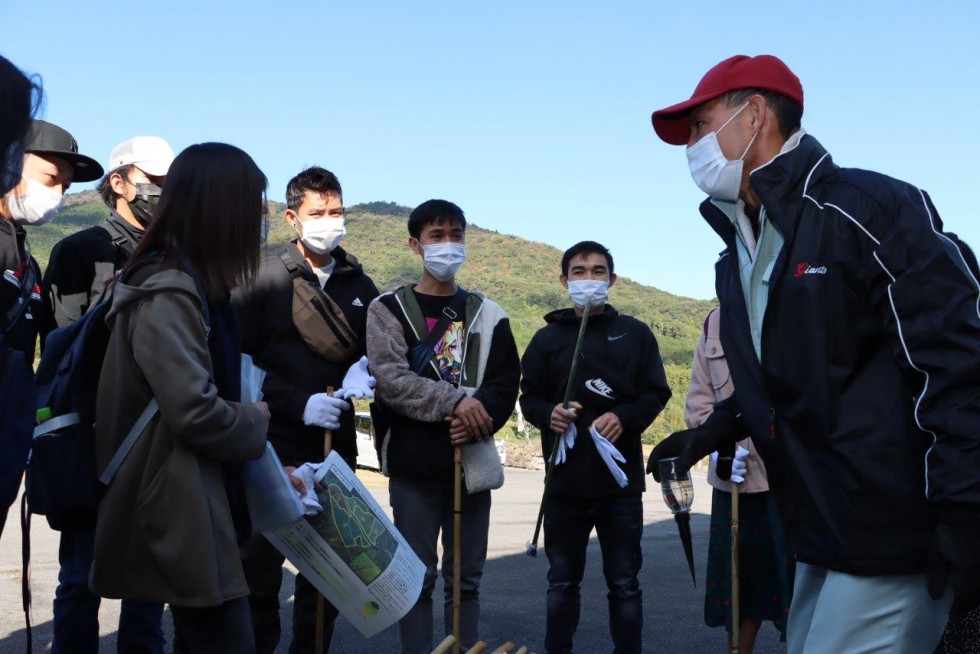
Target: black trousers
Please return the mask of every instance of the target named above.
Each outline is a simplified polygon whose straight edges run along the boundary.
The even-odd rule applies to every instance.
[[[281,638],[281,627],[279,595],[282,582],[284,557],[267,539],[260,535],[254,535],[247,540],[242,548],[243,565],[250,592],[249,605],[257,654],[273,654]],[[301,575],[297,575],[293,607],[292,638],[289,648],[289,654],[315,654],[316,644],[316,606],[318,591]],[[332,604],[324,601],[324,619],[323,632],[324,652],[328,652],[338,611]]]
[[[183,654],[225,654],[232,652],[239,654],[256,654],[255,645],[253,637],[247,597],[240,597],[226,602],[216,607],[198,608],[169,605],[174,624],[175,638],[175,650]]]

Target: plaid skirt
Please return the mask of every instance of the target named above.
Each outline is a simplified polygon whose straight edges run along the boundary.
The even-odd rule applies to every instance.
[[[739,494],[739,612],[741,620],[771,621],[785,635],[786,620],[792,596],[792,582],[795,562],[789,549],[787,538],[770,493]],[[724,626],[731,632],[731,494],[714,489],[712,498],[705,606],[705,624],[711,627]]]

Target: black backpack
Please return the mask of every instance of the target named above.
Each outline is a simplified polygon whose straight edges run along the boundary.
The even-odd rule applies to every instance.
[[[37,391],[37,421],[28,462],[25,490],[29,512],[44,515],[54,530],[94,529],[100,497],[128,453],[157,411],[155,399],[149,403],[105,469],[97,472],[95,464],[95,407],[100,375],[111,332],[105,320],[112,303],[111,289],[105,298],[68,326],[53,330],[46,338],[44,351],[35,375]],[[188,262],[181,262],[182,268],[194,278],[204,304],[205,322],[210,327],[206,296],[197,276]]]

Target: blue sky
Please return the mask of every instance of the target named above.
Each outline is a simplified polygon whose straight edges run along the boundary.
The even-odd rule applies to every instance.
[[[161,134],[178,149],[203,140],[224,140],[248,150],[270,179],[269,198],[283,199],[285,182],[305,165],[320,164],[339,174],[348,204],[381,199],[411,206],[435,196],[453,200],[477,225],[562,247],[587,238],[605,242],[615,254],[618,273],[674,293],[701,298],[713,297],[713,263],[722,244],[696,212],[702,196],[690,180],[683,149],[656,140],[649,121],[650,111],[687,98],[706,69],[732,54],[777,54],[800,76],[806,93],[804,123],[842,165],[874,169],[921,186],[931,194],[948,228],[980,248],[977,210],[980,78],[980,2],[703,2],[694,3],[501,0],[493,3],[427,2],[220,2],[172,0],[165,3],[49,1],[42,3],[0,2],[0,52],[26,71],[41,75],[46,95],[44,117],[72,131],[84,152],[104,161],[115,144],[135,134]]]

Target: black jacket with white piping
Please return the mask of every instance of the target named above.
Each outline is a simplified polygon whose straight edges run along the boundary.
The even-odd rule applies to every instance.
[[[763,322],[761,363],[753,347],[739,273],[734,225],[710,200],[701,205],[702,215],[728,245],[716,265],[716,291],[721,304],[722,341],[737,391],[715,409],[720,421],[740,417],[764,459],[795,542],[798,560],[851,574],[868,576],[922,573],[937,512],[970,514],[980,511],[980,297],[973,255],[954,235],[943,233],[941,220],[926,193],[908,184],[873,172],[837,167],[814,137],[804,136],[798,146],[751,173],[750,184],[785,241],[769,277],[768,302]]]
[[[584,407],[575,420],[577,436],[565,462],[555,467],[549,486],[549,494],[565,496],[599,498],[643,492],[645,488],[643,455],[641,448],[641,435],[661,411],[671,396],[657,342],[649,327],[635,318],[619,314],[612,305],[606,305],[602,313],[589,318],[571,399]],[[548,324],[534,335],[523,356],[520,406],[526,419],[542,432],[542,451],[547,461],[556,437],[550,429],[550,417],[555,406],[562,403],[581,320],[572,308],[551,312],[544,317]],[[615,413],[624,431],[614,444],[627,461],[622,467],[628,478],[627,487],[620,488],[601,458],[588,431],[593,422],[605,412]]]

